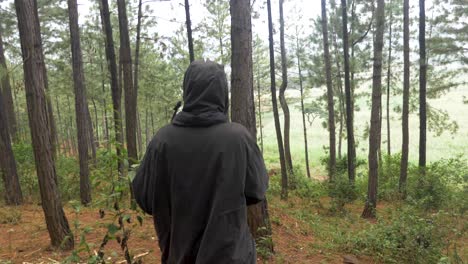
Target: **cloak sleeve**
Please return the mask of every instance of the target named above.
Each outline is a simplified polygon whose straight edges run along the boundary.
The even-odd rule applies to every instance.
[[[153,202],[155,197],[156,179],[157,175],[156,171],[157,165],[157,153],[154,140],[148,145],[144,158],[141,163],[138,169],[135,177],[132,182],[132,186],[134,197],[137,203],[141,208],[145,212],[152,215],[153,211]]]
[[[247,173],[245,183],[245,188],[244,192],[246,199],[247,206],[258,203],[265,199],[265,193],[268,187],[268,176],[262,155],[255,141],[254,141],[249,134],[247,141]]]

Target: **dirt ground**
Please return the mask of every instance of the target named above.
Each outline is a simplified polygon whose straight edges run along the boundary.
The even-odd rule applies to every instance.
[[[72,252],[61,252],[49,249],[49,239],[41,207],[36,205],[24,205],[15,209],[21,212],[21,218],[17,224],[0,224],[0,263],[62,263]],[[319,250],[310,250],[315,242],[314,235],[303,228],[296,228],[303,224],[298,220],[277,209],[271,208],[270,215],[280,220],[272,224],[275,247],[275,254],[271,259],[265,260],[259,259],[258,263],[343,263],[343,254],[326,252]],[[99,210],[95,208],[84,208],[79,213],[66,206],[65,210],[69,221],[75,234],[81,234],[83,229],[93,229],[84,236],[92,254],[96,254],[107,229],[103,223],[108,223],[112,221],[111,216],[106,216],[101,220],[99,216]],[[144,263],[160,263],[160,253],[157,243],[157,238],[154,231],[151,217],[145,217],[142,227],[133,222],[129,246],[131,254]],[[117,241],[111,239],[105,248],[105,258],[107,263],[125,263],[124,255]],[[360,258],[358,263],[374,263],[371,261]],[[75,238],[75,246],[79,248],[80,236]],[[85,256],[90,253],[81,252],[80,256]],[[78,231],[74,224],[79,222]],[[0,210],[12,210],[4,207]]]

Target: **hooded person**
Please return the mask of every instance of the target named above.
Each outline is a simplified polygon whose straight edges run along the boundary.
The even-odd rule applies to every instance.
[[[184,103],[182,111],[176,115],[171,124],[160,129],[149,144],[144,158],[132,183],[135,198],[140,207],[147,213],[153,215],[154,223],[159,240],[163,264],[245,264],[256,263],[255,243],[247,223],[247,206],[264,200],[268,182],[268,178],[261,152],[253,138],[246,128],[239,124],[230,122],[227,115],[229,102],[226,76],[222,65],[213,62],[193,61],[186,71],[183,84],[183,97]]]

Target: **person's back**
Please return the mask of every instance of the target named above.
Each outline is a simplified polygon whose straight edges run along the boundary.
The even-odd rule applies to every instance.
[[[135,198],[144,211],[153,215],[162,254],[162,263],[256,263],[255,245],[247,225],[247,213],[246,206],[260,201],[264,198],[268,180],[262,157],[255,142],[247,130],[242,125],[227,122],[227,82],[221,65],[208,62],[193,62],[187,71],[184,80],[184,110],[176,116],[172,124],[161,129],[149,144],[145,157],[133,182]]]

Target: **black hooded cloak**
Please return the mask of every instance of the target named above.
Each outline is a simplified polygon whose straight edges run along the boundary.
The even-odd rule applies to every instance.
[[[247,224],[247,206],[264,200],[268,182],[268,178],[263,159],[256,143],[246,128],[239,124],[228,122],[228,93],[226,76],[221,65],[212,62],[194,61],[185,72],[183,87],[184,107],[171,124],[159,130],[147,147],[147,151],[133,182],[134,197],[141,208],[147,213],[153,215],[162,255],[162,264],[183,264],[187,263],[204,264],[256,263],[255,245]]]

